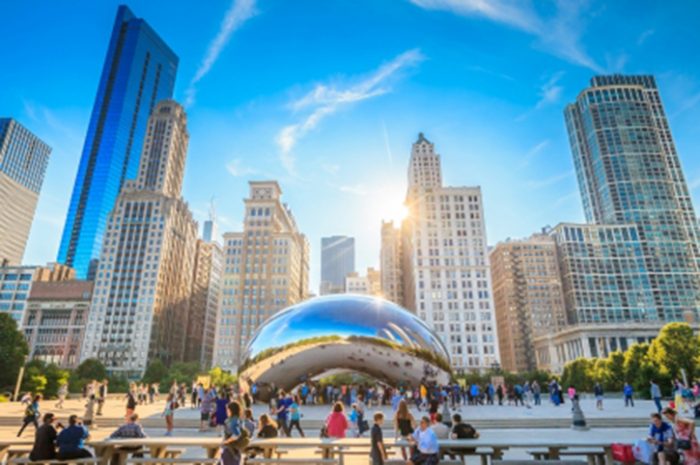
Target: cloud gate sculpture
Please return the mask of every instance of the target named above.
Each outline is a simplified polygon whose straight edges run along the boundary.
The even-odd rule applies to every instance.
[[[255,383],[258,388],[258,396],[264,400],[269,399],[274,388],[289,390],[308,380],[333,370],[361,372],[393,386],[405,384],[415,386],[422,381],[433,381],[441,384],[449,381],[451,372],[448,352],[436,334],[415,315],[388,301],[373,297],[354,295],[335,295],[312,299],[283,310],[266,321],[253,336],[247,345],[239,371],[239,382],[246,391]]]

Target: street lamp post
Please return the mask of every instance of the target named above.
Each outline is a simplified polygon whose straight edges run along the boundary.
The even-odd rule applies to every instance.
[[[20,368],[14,391],[13,398],[14,401],[17,401],[22,380],[24,374],[25,366],[29,359],[29,358],[28,354],[27,356],[26,354],[24,362]]]

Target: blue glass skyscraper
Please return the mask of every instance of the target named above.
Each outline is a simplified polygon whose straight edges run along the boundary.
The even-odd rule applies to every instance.
[[[83,278],[90,275],[99,256],[103,237],[108,220],[124,181],[136,177],[149,115],[159,100],[172,98],[178,62],[178,57],[143,19],[138,18],[123,4],[118,9],[91,116],[59,250],[58,261],[75,268],[78,277]]]

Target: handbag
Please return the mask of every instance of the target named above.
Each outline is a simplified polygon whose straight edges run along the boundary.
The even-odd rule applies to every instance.
[[[328,434],[327,426],[323,425],[320,431],[320,438],[327,438],[329,437]]]
[[[692,449],[692,444],[690,439],[677,439],[676,442],[676,448],[679,450],[688,450]]]
[[[622,462],[624,464],[633,464],[635,461],[632,445],[626,444],[616,443],[611,444],[611,450],[614,461]]]

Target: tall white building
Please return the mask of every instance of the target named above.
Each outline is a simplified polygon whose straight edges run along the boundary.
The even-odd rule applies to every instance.
[[[303,300],[308,296],[309,254],[308,240],[299,230],[290,209],[281,200],[282,191],[276,181],[250,181],[250,196],[245,201],[244,231],[224,233],[224,270],[222,291],[223,297],[217,328],[214,356],[214,365],[230,370],[237,370],[242,352],[253,333],[265,320],[280,310]]]
[[[80,359],[99,358],[110,372],[120,372],[130,376],[141,376],[149,360],[158,358],[167,363],[183,361],[193,283],[197,236],[197,226],[187,205],[181,197],[181,191],[189,137],[185,110],[175,101],[166,100],[157,104],[149,119],[137,179],[125,183],[108,222],[95,280],[94,292]]]
[[[487,369],[499,362],[499,355],[486,234],[481,191],[479,187],[443,187],[440,158],[433,145],[421,134],[413,146],[408,172],[408,190],[406,202],[410,215],[404,220],[402,241],[404,305],[414,311],[438,333],[449,350],[453,366],[458,370]]]

